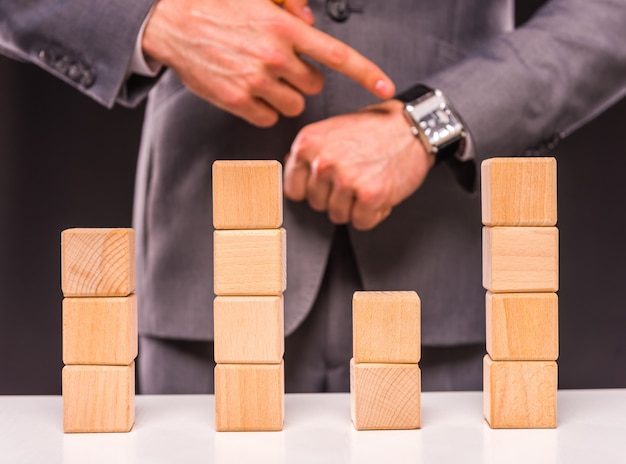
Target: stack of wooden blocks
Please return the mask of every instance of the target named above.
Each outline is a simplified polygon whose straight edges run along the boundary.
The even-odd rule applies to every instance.
[[[484,415],[492,428],[555,428],[557,422],[556,407],[557,385],[558,329],[558,243],[556,192],[556,160],[552,158],[493,158],[482,163],[483,272],[483,285],[486,289],[487,353],[484,359]]]
[[[353,424],[357,430],[380,429],[420,429],[421,417],[421,376],[419,364],[421,353],[420,326],[420,299],[414,291],[404,292],[355,292],[353,299],[353,358],[350,363],[351,414]]]
[[[281,226],[283,221],[282,166],[278,161],[216,161],[213,165],[214,274],[214,322],[216,429],[222,431],[282,430],[284,418],[284,312],[283,293],[286,288],[286,232]]]
[[[62,290],[64,295],[63,306],[63,360],[62,385],[64,409],[64,432],[129,432],[133,425],[135,414],[135,374],[134,361],[138,353],[137,318],[137,301],[135,293],[135,241],[133,229],[69,229],[62,232]]]

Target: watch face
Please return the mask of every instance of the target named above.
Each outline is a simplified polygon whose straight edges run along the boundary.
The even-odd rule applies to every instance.
[[[456,138],[462,130],[462,126],[450,109],[443,101],[435,110],[423,116],[418,123],[424,134],[431,142],[434,145],[439,146],[444,145],[449,141]]]
[[[411,131],[420,138],[429,153],[436,154],[441,149],[463,139],[464,135],[464,129],[460,120],[441,92],[437,88],[433,91],[425,94],[413,101],[405,104],[405,113],[412,124]]]

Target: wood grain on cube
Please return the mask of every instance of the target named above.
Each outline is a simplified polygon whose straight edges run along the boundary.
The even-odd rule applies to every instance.
[[[534,360],[555,361],[558,357],[558,296],[554,293],[511,293],[495,294],[487,291],[486,298],[486,343],[487,351],[493,360]]]
[[[558,288],[558,229],[554,227],[483,227],[483,286],[493,292],[556,292]]]
[[[354,426],[358,430],[398,429],[416,429],[421,427],[421,379],[419,366],[415,364],[399,364],[357,363],[352,358],[350,366],[351,415]]]
[[[215,372],[216,431],[275,431],[282,430],[284,419],[284,362],[279,364],[216,364]]]
[[[557,221],[557,167],[555,158],[549,157],[541,158],[495,158],[483,161],[481,168],[481,186],[482,218],[483,224],[493,226],[554,226]]]
[[[240,160],[222,161],[214,161],[213,168],[213,220],[215,229],[267,229],[278,228],[282,225],[283,213],[282,166],[277,160]]]
[[[555,428],[557,424],[557,401],[558,375],[556,361],[494,361],[487,354],[484,359],[484,416],[492,428]]]
[[[353,296],[353,354],[356,363],[419,363],[421,351],[420,332],[420,299],[414,291],[398,291],[396,292],[355,292]]]
[[[254,295],[280,295],[286,288],[286,232],[283,228],[264,230],[215,230],[214,235],[214,291],[216,295],[237,295],[241,296]]]
[[[279,364],[282,360],[284,352],[284,305],[282,296],[217,296],[214,301],[214,358],[217,363],[244,363]]]
[[[137,299],[135,293],[127,297],[66,298],[63,301],[63,360],[65,364],[118,365],[129,365],[136,358],[138,350],[137,311]]]
[[[68,229],[62,232],[62,290],[65,297],[113,296],[126,296],[135,291],[135,237],[133,229],[112,229]]]
[[[135,417],[135,386],[134,363],[127,366],[86,366],[80,365],[64,366],[62,373],[62,383],[64,414],[64,429],[65,433],[98,432],[127,432],[131,430]]]

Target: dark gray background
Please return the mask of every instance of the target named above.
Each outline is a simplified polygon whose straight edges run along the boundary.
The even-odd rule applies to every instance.
[[[37,68],[0,57],[0,394],[59,394],[62,363],[61,339],[60,232],[68,227],[129,227],[131,223],[133,183],[143,108],[107,110]],[[626,286],[626,247],[624,243],[626,216],[624,212],[626,157],[623,141],[626,128],[626,101],[623,101],[557,146],[560,244],[560,388],[589,388],[626,387],[626,311],[623,291]],[[540,1],[532,1],[519,6],[521,22]]]

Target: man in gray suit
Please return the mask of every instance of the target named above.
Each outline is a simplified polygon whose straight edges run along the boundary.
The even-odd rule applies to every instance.
[[[150,90],[137,176],[134,224],[137,230],[141,344],[140,383],[144,392],[207,392],[212,390],[212,241],[210,185],[211,162],[216,159],[279,158],[288,153],[285,173],[285,226],[288,231],[288,289],[285,296],[286,379],[287,391],[347,390],[351,344],[350,300],[353,289],[416,290],[422,299],[423,389],[478,389],[481,384],[481,359],[484,352],[484,291],[481,286],[480,218],[474,167],[487,156],[537,155],[626,94],[626,7],[623,1],[550,0],[525,26],[513,31],[513,2],[508,0],[426,2],[417,0],[309,0],[317,28],[360,51],[389,75],[401,91],[397,98],[378,101],[363,86],[385,99],[392,87],[374,66],[355,73],[338,44],[301,37],[312,17],[302,2],[286,2],[292,17],[266,0],[159,0],[148,17],[152,1],[75,3],[11,0],[0,5],[0,46],[7,53],[41,65],[107,105],[136,103]],[[137,42],[147,57],[165,66],[153,78],[130,58]],[[299,58],[302,52],[347,74],[363,85],[323,67],[324,92],[312,96],[321,86],[320,74]],[[416,120],[427,119],[436,130],[442,124],[450,137],[442,141],[418,127]],[[434,101],[445,105],[444,115],[427,110]]]

